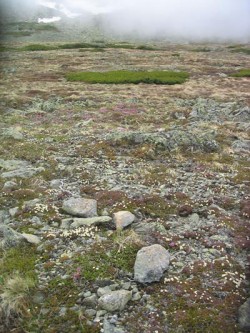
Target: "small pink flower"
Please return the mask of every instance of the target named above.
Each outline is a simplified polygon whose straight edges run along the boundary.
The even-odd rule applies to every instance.
[[[80,281],[81,277],[81,268],[79,267],[75,270],[77,271],[73,274],[73,279],[75,283],[76,281],[76,283]]]

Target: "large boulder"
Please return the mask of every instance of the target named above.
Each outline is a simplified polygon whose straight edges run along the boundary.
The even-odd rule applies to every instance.
[[[165,248],[158,244],[145,247],[138,251],[134,267],[134,279],[141,283],[150,283],[155,281],[159,281],[163,275],[164,271],[168,268],[170,260],[170,254]]]
[[[77,198],[71,198],[69,199],[64,201],[63,204],[62,209],[67,213],[73,216],[84,217],[88,218],[97,216],[97,201],[93,199]]]

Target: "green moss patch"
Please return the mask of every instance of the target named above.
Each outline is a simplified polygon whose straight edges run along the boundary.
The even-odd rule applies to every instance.
[[[241,70],[240,70],[237,72],[230,75],[232,77],[250,77],[250,69],[243,69]]]
[[[12,248],[4,253],[2,253],[2,257],[0,263],[0,277],[5,278],[13,274],[18,271],[22,276],[36,280],[35,266],[36,256],[35,251],[33,247],[29,245],[25,246],[21,246],[16,248]]]
[[[20,49],[23,51],[44,51],[53,50],[57,49],[57,47],[48,45],[40,44],[29,44],[31,45],[27,45]]]
[[[111,71],[107,72],[89,72],[67,73],[66,77],[68,81],[80,81],[88,83],[115,84],[124,84],[131,83],[136,84],[140,83],[155,84],[166,84],[170,85],[175,84],[180,84],[185,82],[189,76],[187,72],[162,71],[154,71],[150,72],[138,71]]]
[[[243,53],[247,55],[250,55],[250,48],[238,47],[234,48],[232,48],[231,52],[236,53]]]

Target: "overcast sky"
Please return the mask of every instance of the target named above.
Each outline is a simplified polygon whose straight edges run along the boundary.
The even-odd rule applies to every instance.
[[[244,41],[250,41],[250,0],[0,0],[0,3],[6,3],[16,1],[19,7],[20,4],[34,6],[38,3],[52,2],[65,7],[72,12],[80,14],[81,10],[89,12],[91,14],[109,14],[105,24],[110,28],[119,32],[127,33],[136,31],[145,36],[153,36],[159,34],[164,34],[192,39],[200,39],[204,38],[217,39],[232,39]]]

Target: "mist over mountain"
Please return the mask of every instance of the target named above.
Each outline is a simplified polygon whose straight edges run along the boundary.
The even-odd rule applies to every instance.
[[[173,39],[186,39],[192,41],[210,40],[211,41],[233,41],[246,42],[250,41],[250,0],[190,0],[186,1],[180,0],[157,0],[153,1],[133,0],[122,0],[118,1],[112,0],[18,0],[0,0],[2,17],[14,19],[14,17],[27,20],[31,19],[61,17],[61,19],[71,19],[72,23],[77,18],[78,22],[85,22],[87,17],[100,22],[101,28],[104,32],[115,34],[129,34],[147,38],[164,37],[169,37]]]

